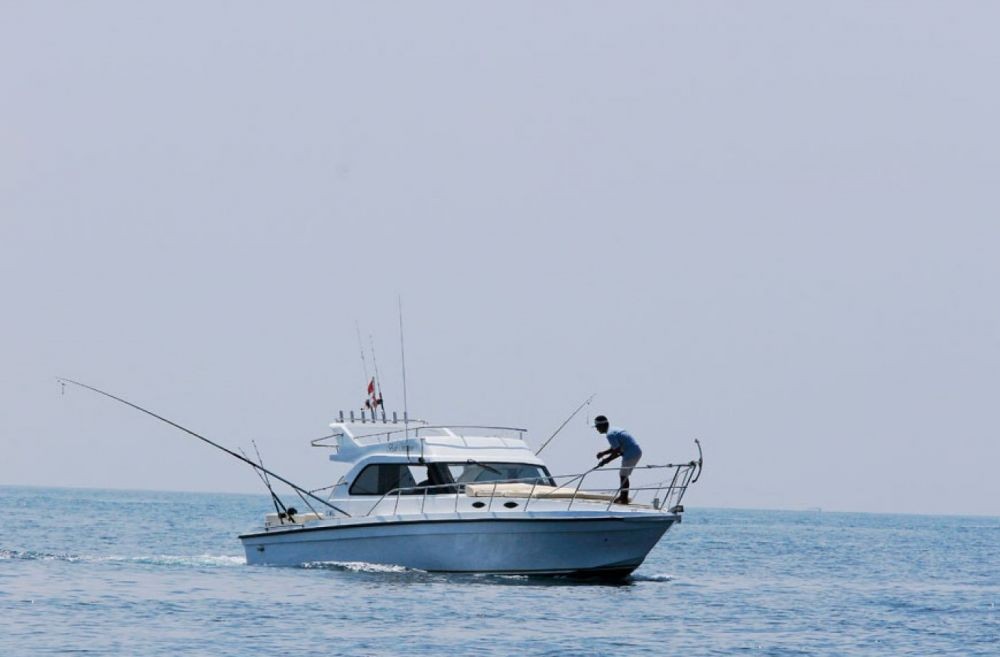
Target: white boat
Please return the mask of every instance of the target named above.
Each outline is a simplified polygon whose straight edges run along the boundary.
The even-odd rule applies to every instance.
[[[330,424],[333,434],[312,444],[331,449],[330,460],[350,464],[348,472],[331,488],[325,507],[309,501],[310,512],[288,510],[267,514],[261,527],[240,536],[249,564],[296,565],[329,562],[369,562],[437,572],[523,574],[622,577],[636,569],[667,530],[682,519],[682,499],[688,487],[701,474],[702,458],[688,463],[640,466],[633,472],[629,504],[615,503],[619,490],[585,488],[586,482],[600,476],[598,469],[575,475],[552,476],[544,462],[526,445],[522,428],[433,426],[421,422],[396,423],[382,418],[376,423],[343,419]],[[617,467],[610,476],[617,483]]]
[[[332,487],[326,500],[235,451],[144,407],[85,383],[63,378],[58,382],[78,386],[131,407],[208,444],[253,467],[271,492],[277,512],[265,515],[263,526],[240,536],[249,564],[290,565],[330,562],[365,562],[441,572],[624,576],[635,570],[671,525],[681,522],[685,492],[701,476],[702,457],[686,463],[638,466],[632,474],[627,505],[615,502],[623,491],[616,488],[594,489],[583,485],[605,470],[617,481],[617,468],[597,468],[575,475],[554,476],[524,441],[525,430],[500,427],[432,426],[420,421],[388,422],[383,412],[379,423],[362,412],[359,424],[353,414],[330,425],[334,433],[311,444],[332,449],[331,460],[350,464],[348,472]],[[271,487],[271,478],[290,486],[310,510],[303,513],[284,505]],[[368,385],[374,408],[381,404],[381,395],[374,396],[375,379]],[[654,480],[642,483],[644,475]]]

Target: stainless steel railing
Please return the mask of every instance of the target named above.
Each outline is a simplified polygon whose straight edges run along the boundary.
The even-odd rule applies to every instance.
[[[427,425],[421,424],[411,426],[407,428],[399,428],[356,435],[352,435],[353,440],[362,445],[371,445],[390,442],[404,438],[454,437],[464,440],[469,430],[476,430],[475,437],[485,437],[496,438],[515,437],[523,442],[527,429],[515,427],[476,425]],[[344,430],[340,430],[310,441],[311,446],[339,450],[338,444],[326,442],[345,434]]]
[[[374,444],[382,442],[390,442],[400,435],[416,437],[455,437],[464,438],[468,430],[475,430],[479,432],[492,432],[490,433],[475,433],[476,437],[502,437],[506,434],[512,437],[516,435],[518,439],[522,440],[526,429],[515,427],[476,425],[420,425],[411,426],[407,429],[397,429],[360,435],[354,438],[361,444]]]
[[[593,499],[594,494],[607,496],[606,510],[611,510],[617,497],[622,493],[622,488],[584,488],[585,481],[599,472],[618,472],[618,466],[591,469],[580,474],[496,480],[484,482],[464,482],[395,488],[385,493],[374,503],[365,516],[373,516],[385,505],[391,503],[393,515],[399,515],[400,500],[414,501],[404,506],[416,507],[416,499],[419,495],[419,513],[424,514],[429,497],[438,503],[433,506],[441,509],[440,500],[453,498],[453,511],[458,514],[460,501],[471,500],[485,503],[475,511],[491,512],[497,499],[525,500],[518,512],[527,512],[533,500],[543,500],[547,502],[565,502],[565,511],[582,502],[591,504],[605,501]],[[681,503],[688,487],[700,477],[703,463],[699,446],[699,459],[688,463],[638,466],[634,470],[632,476],[646,472],[659,471],[668,473],[664,479],[648,484],[629,487],[628,494],[634,497],[625,508],[637,506],[651,508],[664,513],[677,513],[683,510]],[[501,495],[496,494],[502,484],[531,483],[531,488],[527,494],[512,494],[500,489]],[[466,485],[491,485],[490,495],[467,495]],[[568,497],[554,494],[560,490],[574,492]],[[549,487],[539,492],[539,485]],[[552,505],[547,505],[547,510],[553,510]],[[551,488],[550,481],[558,484]],[[583,500],[581,494],[591,498]],[[555,509],[562,509],[560,504]]]

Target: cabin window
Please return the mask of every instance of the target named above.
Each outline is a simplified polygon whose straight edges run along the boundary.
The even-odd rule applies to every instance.
[[[465,463],[450,463],[446,464],[450,474],[454,481],[460,484],[513,480],[519,480],[529,484],[536,483],[540,485],[555,485],[545,467],[531,464],[493,462],[467,462]]]
[[[369,464],[356,477],[349,490],[350,495],[383,495],[387,494],[424,495],[455,493],[454,481],[448,469],[441,464],[422,465],[402,463]]]

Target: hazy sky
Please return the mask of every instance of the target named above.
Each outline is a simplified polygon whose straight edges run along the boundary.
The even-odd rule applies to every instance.
[[[464,3],[0,2],[0,483],[255,492],[261,485],[248,467],[142,415],[81,390],[60,395],[55,376],[74,377],[132,399],[233,448],[258,443],[270,467],[309,486],[329,483],[341,472],[307,441],[322,434],[338,409],[357,407],[365,393],[354,323],[375,336],[387,407],[402,409],[396,298],[403,297],[410,412],[435,421],[526,425],[536,446],[591,392],[599,393],[593,407],[638,436],[647,463],[691,459],[695,436],[705,445],[706,473],[686,501],[693,506],[1000,514],[1000,308],[1000,39],[1000,5],[992,2]],[[580,417],[545,452],[554,471],[581,471],[605,443]]]

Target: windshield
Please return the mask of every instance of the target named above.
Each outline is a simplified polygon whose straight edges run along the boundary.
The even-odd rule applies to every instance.
[[[349,494],[366,496],[391,494],[406,495],[435,495],[460,493],[463,484],[511,480],[520,480],[527,484],[555,485],[544,467],[531,464],[467,461],[463,463],[436,463],[422,464],[400,463],[379,463],[369,464],[356,476],[349,489]]]
[[[546,468],[532,464],[470,461],[463,463],[449,463],[445,464],[453,480],[458,484],[470,483],[491,482],[501,480],[523,480],[527,483],[535,483],[547,485],[554,485]]]

